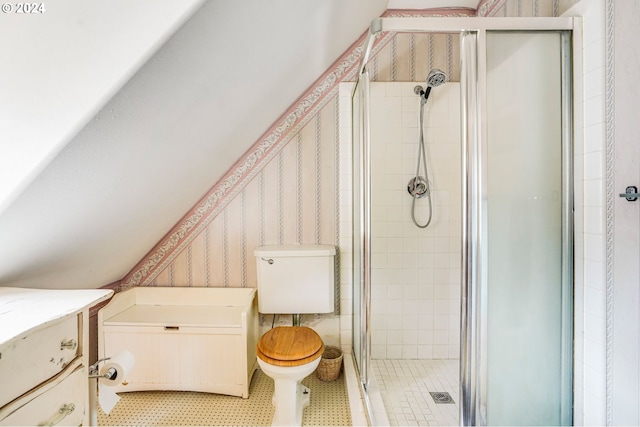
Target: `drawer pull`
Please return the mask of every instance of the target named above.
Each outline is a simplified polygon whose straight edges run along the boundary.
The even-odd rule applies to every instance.
[[[166,326],[165,325],[164,330],[168,330],[177,331],[179,330],[179,326]]]
[[[64,404],[59,408],[58,413],[54,415],[51,419],[43,423],[39,424],[39,426],[52,426],[56,425],[63,420],[66,416],[70,414],[75,410],[75,406],[72,402],[68,404]]]
[[[60,348],[60,350],[75,350],[77,347],[77,341],[74,339],[68,339],[70,340],[65,340],[61,341]]]

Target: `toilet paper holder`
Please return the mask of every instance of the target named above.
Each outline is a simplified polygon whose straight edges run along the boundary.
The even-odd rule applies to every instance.
[[[97,408],[99,403],[105,413],[108,415],[120,398],[113,389],[113,386],[119,384],[126,384],[122,380],[126,378],[129,372],[134,365],[135,360],[133,355],[129,350],[124,350],[109,357],[102,358],[98,360],[88,368],[88,378],[90,391],[89,396],[89,420],[91,426],[97,426]],[[101,362],[106,362],[99,368]]]
[[[111,359],[111,357],[107,357],[97,360],[93,365],[89,366],[88,373],[88,378],[105,378],[111,380],[115,379],[118,374],[117,370],[113,367],[109,368],[107,371],[102,374],[99,373],[99,363],[106,361]]]

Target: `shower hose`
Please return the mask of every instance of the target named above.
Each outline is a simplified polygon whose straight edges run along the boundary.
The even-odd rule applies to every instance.
[[[414,181],[416,188],[421,179],[420,173],[421,163],[424,170],[424,182],[425,188],[423,193],[414,190],[412,193],[411,217],[413,222],[417,227],[422,228],[428,227],[432,219],[432,205],[430,183],[429,184],[426,156],[426,152],[424,138],[424,107],[427,101],[427,98],[421,96],[419,126],[419,149],[415,176]],[[426,194],[428,207],[428,218],[425,224],[420,224],[417,220],[415,215],[416,205],[416,199],[420,198],[422,194]]]

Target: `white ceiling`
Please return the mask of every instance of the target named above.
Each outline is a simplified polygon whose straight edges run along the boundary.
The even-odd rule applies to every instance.
[[[139,0],[132,2],[125,0],[97,1],[57,0],[55,4],[45,5],[44,13],[29,18],[6,14],[0,15],[0,47],[2,66],[0,70],[0,117],[9,118],[1,123],[0,130],[3,142],[0,146],[0,213],[12,201],[98,110],[193,12],[205,0]],[[113,31],[115,23],[119,31]]]
[[[0,285],[46,288],[96,288],[121,279],[208,190],[255,141],[366,29],[372,19],[381,15],[387,7],[387,0],[271,0],[207,1],[137,0],[134,6],[127,0],[57,0],[40,16],[22,17],[0,14],[0,118]],[[389,8],[476,7],[477,1],[390,0]]]

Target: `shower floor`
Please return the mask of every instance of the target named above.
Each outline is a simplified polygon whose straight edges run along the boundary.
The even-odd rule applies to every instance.
[[[459,425],[459,360],[389,360],[373,359],[371,363],[373,378],[370,390],[377,398],[371,398],[376,425],[405,426],[450,426]],[[449,393],[455,403],[435,403],[430,392],[444,392]],[[378,408],[382,404],[385,408]]]

